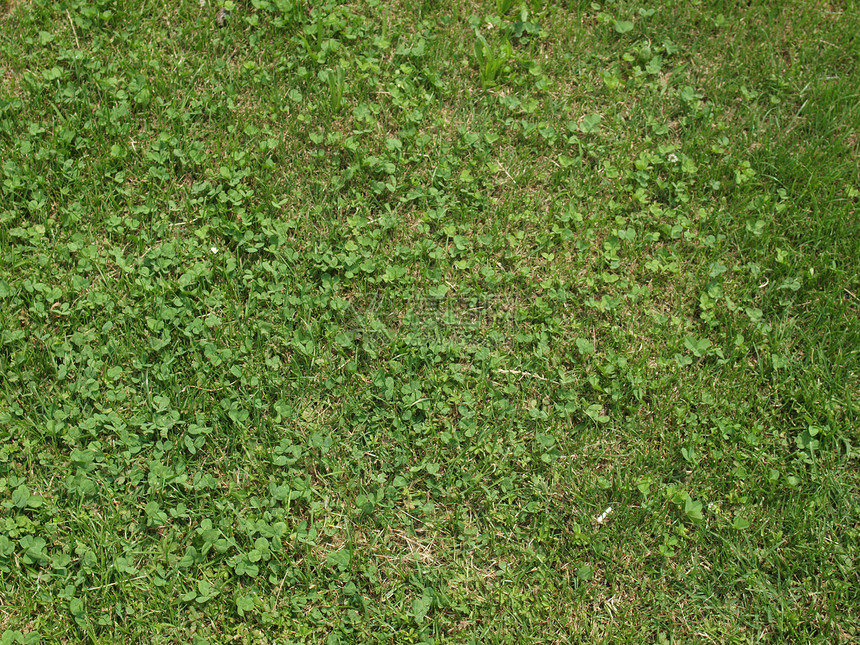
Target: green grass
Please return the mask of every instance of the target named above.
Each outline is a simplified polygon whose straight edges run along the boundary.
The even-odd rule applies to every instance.
[[[220,29],[213,2],[5,1],[0,12],[0,642],[304,643],[855,642],[860,636],[858,447],[860,443],[860,158],[860,11],[856,2],[540,2],[536,0],[315,3],[292,0],[237,1]]]

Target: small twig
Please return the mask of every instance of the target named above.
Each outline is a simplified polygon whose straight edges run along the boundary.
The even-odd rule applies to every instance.
[[[602,514],[596,519],[597,524],[603,524],[606,520],[609,515],[612,511],[613,510],[611,506],[608,507],[608,508],[604,510]]]
[[[209,389],[193,385],[187,385],[179,391],[182,393],[189,388],[209,392],[214,392],[219,391],[232,386],[239,381],[234,381],[227,385],[212,389]]]
[[[500,373],[517,375],[530,377],[531,378],[535,378],[539,380],[553,383],[558,384],[558,382],[541,376],[536,374],[531,373],[524,371],[517,370],[497,369],[496,371]]]
[[[843,288],[846,293],[853,298],[859,302],[860,302],[860,298],[849,290],[850,289],[844,288]]]
[[[148,576],[142,575],[126,580],[118,581],[104,585],[88,588],[87,587],[86,591],[94,591],[115,586],[123,582],[128,582],[145,578]]]
[[[527,372],[518,370],[497,369],[497,371],[501,373],[510,374],[521,375],[539,379],[540,380],[545,381],[549,380],[544,377]]]
[[[500,168],[512,182],[516,185],[518,185],[517,184],[516,180],[512,177],[506,168],[497,160],[496,162]]]
[[[284,576],[281,581],[278,587],[275,597],[275,607],[277,607],[277,604],[279,600],[286,578],[289,573],[289,570]]]
[[[66,14],[72,28],[77,48],[80,49],[80,46],[78,38],[74,24],[72,20],[69,12],[67,8],[66,13]]]

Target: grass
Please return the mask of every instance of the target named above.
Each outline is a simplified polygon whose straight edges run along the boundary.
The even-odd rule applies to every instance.
[[[858,8],[856,2],[539,2],[535,0],[312,3],[290,0],[229,1],[222,29],[212,2],[0,2],[0,595],[0,643],[70,642],[247,643],[853,642],[860,637],[858,494],[860,299]]]

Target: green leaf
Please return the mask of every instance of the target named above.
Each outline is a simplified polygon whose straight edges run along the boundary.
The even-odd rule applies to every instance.
[[[693,101],[697,99],[697,94],[695,90],[690,86],[685,86],[680,93],[680,97],[683,101],[688,103]]]
[[[585,410],[586,415],[590,418],[596,422],[601,423],[605,423],[609,421],[609,417],[603,414],[603,405],[594,403],[588,406]]]
[[[537,440],[545,450],[550,449],[556,442],[554,435],[537,432],[536,437]]]
[[[416,598],[412,603],[413,617],[417,623],[421,623],[425,618],[427,613],[433,604],[432,596],[425,590],[424,594],[420,598]]]
[[[484,46],[485,40],[480,37],[475,41],[474,49],[475,57],[479,65],[479,66],[483,67],[485,63],[484,54]]]
[[[31,631],[26,634],[18,630],[6,629],[0,635],[0,645],[11,645],[15,644],[24,645],[38,645],[42,642],[39,632]]]
[[[19,544],[24,551],[24,562],[27,564],[36,564],[43,567],[47,562],[47,554],[44,550],[46,542],[43,538],[30,536],[28,535],[20,540]]]
[[[811,426],[809,428],[797,436],[795,440],[798,447],[802,450],[818,450],[820,443],[815,437],[818,433],[818,428]]]
[[[692,337],[687,337],[684,342],[685,347],[691,351],[696,357],[702,357],[711,345],[711,342],[705,338],[698,340]]]
[[[69,603],[69,609],[73,616],[80,616],[85,614],[84,604],[82,600],[78,598],[72,598]]]
[[[245,612],[253,611],[255,604],[253,596],[237,594],[234,598],[238,614],[244,618]]]
[[[337,567],[341,569],[345,569],[349,567],[350,561],[350,552],[346,549],[343,549],[329,553],[326,559],[327,564],[332,567]]]
[[[428,292],[431,297],[436,298],[443,298],[448,292],[448,286],[443,283],[430,288],[429,288]]]
[[[789,362],[785,357],[780,354],[775,353],[771,353],[771,363],[774,370],[783,369],[789,367]]]
[[[733,522],[732,527],[737,530],[743,530],[747,529],[750,525],[749,521],[740,515],[736,515]]]
[[[623,34],[631,31],[634,27],[634,23],[630,21],[615,21],[615,31],[620,34]]]
[[[595,351],[595,346],[590,342],[586,340],[581,338],[577,338],[575,342],[580,355],[584,356],[593,354]]]
[[[15,489],[12,494],[12,502],[15,507],[20,508],[24,508],[27,504],[30,498],[30,492],[27,486],[22,484],[22,485]]]
[[[582,581],[586,581],[592,579],[593,575],[593,568],[587,565],[584,565],[577,568],[577,578]]]
[[[353,345],[353,341],[352,334],[348,333],[340,333],[336,335],[335,340],[341,347],[348,348]]]
[[[584,133],[593,133],[599,131],[599,124],[602,120],[602,116],[598,114],[591,114],[583,117],[582,121],[579,124],[580,131]]]
[[[684,510],[687,517],[694,523],[701,523],[703,519],[702,509],[703,507],[702,503],[693,499],[692,496],[687,496]]]
[[[120,556],[115,559],[115,567],[117,571],[131,575],[137,574],[138,569],[134,567],[133,563],[133,559],[129,557]]]

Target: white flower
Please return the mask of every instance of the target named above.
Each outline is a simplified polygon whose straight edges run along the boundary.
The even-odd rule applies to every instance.
[[[673,153],[670,153],[667,158],[668,161],[672,163],[677,163],[679,160],[677,156]]]
[[[218,249],[214,246],[210,248],[210,251],[214,254],[216,254],[218,251]]]

